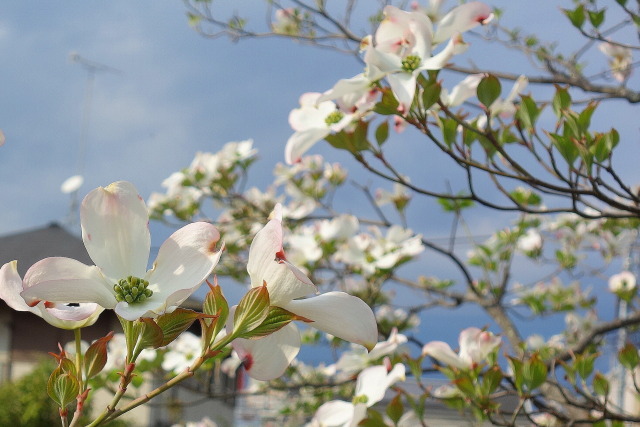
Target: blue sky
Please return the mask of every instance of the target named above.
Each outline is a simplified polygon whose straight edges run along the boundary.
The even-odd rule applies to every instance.
[[[134,182],[145,199],[171,173],[188,165],[196,151],[216,151],[226,142],[253,138],[261,156],[254,184],[268,178],[275,163],[283,160],[284,145],[291,132],[286,119],[302,92],[327,90],[339,79],[359,74],[361,67],[353,58],[280,39],[251,40],[233,43],[226,39],[206,40],[189,27],[181,1],[72,1],[61,4],[31,1],[3,2],[0,6],[0,37],[2,97],[0,104],[0,127],[6,135],[6,144],[0,148],[0,235],[43,226],[52,221],[62,221],[68,213],[69,199],[59,189],[61,183],[76,172],[86,74],[85,69],[68,59],[71,52],[121,71],[96,75],[85,167],[85,183],[79,194],[120,179]],[[575,31],[567,28],[558,11],[559,5],[570,6],[572,2],[513,2],[505,0],[490,3],[505,7],[504,24],[511,26],[522,26],[548,40],[561,40],[570,46],[578,46]],[[443,188],[450,177],[450,168],[433,151],[407,156],[425,144],[413,134],[405,133],[390,142],[398,145],[389,155],[415,171],[414,183],[426,178]],[[493,67],[512,72],[532,70],[519,56],[508,56],[502,51],[488,49],[478,38],[468,37],[472,45],[468,53],[455,60],[459,64]],[[446,236],[451,218],[442,215],[429,201],[412,219],[427,236]],[[634,179],[638,157],[637,128],[627,126],[623,132],[630,142],[620,158],[623,174]],[[594,117],[594,122],[604,130],[627,123],[632,116],[626,103],[614,103],[610,113]],[[485,234],[507,223],[509,216],[482,212],[469,218],[475,233]],[[320,143],[311,152],[324,154],[332,161],[345,161],[348,157]],[[249,8],[256,3],[238,2],[233,5],[260,22],[265,21],[262,11]],[[594,71],[604,71],[605,60],[593,52]],[[439,259],[429,258],[425,265],[437,272]],[[152,244],[159,245],[168,231],[161,229]],[[445,81],[453,83],[463,76],[449,74]],[[355,167],[347,162],[356,177]]]
[[[61,8],[25,1],[0,5],[0,50],[4,59],[0,74],[3,84],[0,126],[7,138],[0,157],[0,192],[4,197],[0,214],[0,235],[64,218],[68,208],[67,197],[60,193],[59,186],[69,176],[75,174],[86,73],[83,68],[67,59],[73,50],[86,58],[120,70],[120,74],[100,73],[96,76],[86,159],[86,179],[80,194],[116,180],[133,181],[145,198],[154,190],[160,190],[160,182],[173,171],[188,165],[197,150],[215,151],[228,141],[253,138],[270,170],[282,157],[284,144],[290,132],[287,122],[288,111],[297,104],[298,95],[309,89],[309,71],[319,69],[329,51],[306,55],[304,61],[298,61],[305,49],[290,43],[264,41],[233,44],[225,40],[206,40],[189,28],[181,2],[76,2]],[[328,88],[337,73],[321,85]]]

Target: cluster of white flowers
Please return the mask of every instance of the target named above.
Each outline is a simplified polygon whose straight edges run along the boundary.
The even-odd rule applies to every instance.
[[[629,300],[635,295],[637,286],[636,279],[634,274],[628,271],[623,271],[610,277],[608,282],[609,290],[617,295],[622,299]]]
[[[374,364],[384,358],[396,355],[409,355],[409,350],[405,345],[408,340],[406,336],[400,333],[394,328],[388,338],[384,341],[379,342],[369,353],[360,347],[351,345],[350,350],[344,352],[336,364],[336,370],[345,374],[351,376],[361,371],[368,366]]]
[[[127,354],[127,348],[125,335],[122,333],[113,334],[113,338],[109,342],[107,346],[107,361],[104,368],[105,373],[115,370],[121,370],[124,365]],[[142,350],[137,360],[139,364],[142,361],[154,361],[158,355],[156,351],[147,348]]]
[[[586,250],[597,250],[607,260],[625,253],[629,246],[635,234],[635,230],[631,230],[626,227],[615,222],[602,218],[597,220],[584,218],[575,214],[571,213],[558,216],[542,223],[541,229],[550,233],[560,245],[564,251],[573,253]],[[598,216],[599,212],[587,208],[584,214]]]
[[[440,341],[433,341],[425,344],[422,350],[422,355],[431,357],[448,366],[454,367],[461,370],[473,369],[478,365],[487,361],[490,355],[495,353],[501,344],[501,337],[497,336],[490,332],[481,330],[475,327],[471,327],[462,331],[459,336],[459,350],[456,354],[447,343]]]
[[[531,253],[539,251],[542,249],[543,240],[541,234],[535,229],[529,229],[525,234],[518,239],[517,246],[520,251],[527,253]]]
[[[294,8],[286,8],[282,9],[278,9],[275,13],[275,22],[272,23],[272,30],[276,33],[295,35],[299,32],[299,20],[297,16],[299,13],[298,9]]]
[[[397,364],[388,369],[385,365],[372,366],[364,369],[358,376],[353,401],[347,402],[340,400],[335,400],[327,402],[320,406],[311,422],[306,426],[310,427],[358,425],[358,423],[366,418],[366,412],[367,408],[372,406],[383,399],[388,388],[397,382],[405,380],[405,366],[401,364]]]
[[[335,255],[336,260],[345,264],[365,276],[371,276],[382,270],[389,270],[414,257],[423,252],[425,248],[422,242],[422,234],[414,235],[413,231],[394,224],[388,228],[385,235],[380,228],[373,226],[369,227],[369,233],[360,233],[350,238],[339,247]]]
[[[167,346],[167,351],[164,355],[161,367],[167,372],[180,373],[190,366],[198,356],[200,356],[202,345],[201,338],[198,336],[190,332],[185,332]]]
[[[632,71],[633,59],[631,49],[608,42],[603,42],[598,45],[600,51],[609,58],[609,64],[613,77],[619,82],[623,82],[628,79]]]
[[[583,290],[578,282],[573,282],[568,286],[563,284],[560,278],[556,277],[547,282],[539,282],[532,287],[516,283],[513,288],[514,292],[518,296],[511,301],[513,305],[526,305],[535,313],[541,313],[549,311],[567,311],[589,306],[593,303],[589,289]]]
[[[433,5],[427,10],[404,11],[394,6],[386,6],[383,11],[384,17],[374,35],[365,36],[361,44],[365,68],[363,72],[351,78],[338,81],[333,88],[324,93],[306,93],[300,97],[300,107],[291,112],[289,122],[295,133],[289,138],[285,151],[285,158],[288,164],[298,162],[304,153],[317,142],[336,132],[351,131],[370,113],[380,94],[376,83],[385,78],[398,102],[398,112],[408,113],[416,92],[418,76],[426,70],[440,70],[453,56],[464,52],[468,46],[462,39],[461,34],[479,25],[488,23],[493,17],[491,10],[486,4],[475,1],[458,6],[445,15],[440,13],[440,5]],[[511,100],[504,100],[495,108],[496,114],[501,113]],[[446,46],[435,53],[439,45],[447,41]]]
[[[525,342],[527,350],[532,351],[537,351],[550,350],[554,352],[558,352],[563,351],[566,347],[565,339],[564,335],[560,334],[553,335],[547,340],[544,339],[544,337],[538,334],[533,334],[527,338]]]
[[[381,206],[388,204],[392,204],[399,212],[403,211],[411,199],[411,195],[408,190],[406,186],[398,183],[394,183],[392,192],[384,189],[378,189],[375,194],[375,200],[378,205]],[[406,177],[405,180],[409,180]]]
[[[378,307],[375,312],[376,318],[379,324],[384,328],[392,325],[395,327],[401,327],[404,329],[416,328],[420,323],[420,319],[418,315],[414,313],[410,313],[401,308],[394,308],[386,303]]]
[[[582,337],[590,332],[600,321],[594,311],[587,311],[583,316],[576,312],[567,313],[565,316],[565,329],[564,333],[567,344],[572,345],[579,341]]]
[[[162,186],[166,189],[165,193],[152,193],[148,201],[148,207],[153,217],[158,217],[174,215],[180,219],[185,220],[191,219],[199,212],[201,199],[205,196],[222,195],[227,193],[229,189],[238,179],[240,174],[255,158],[257,151],[253,146],[252,139],[238,142],[230,142],[224,145],[218,153],[200,152],[196,154],[189,167],[179,172],[175,172],[162,182]]]

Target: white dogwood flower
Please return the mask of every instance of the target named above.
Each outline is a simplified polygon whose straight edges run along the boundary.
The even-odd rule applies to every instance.
[[[88,266],[76,260],[62,257],[47,258],[35,263],[24,276],[25,288],[21,295],[29,305],[36,305],[43,301],[58,303],[96,303],[105,308],[114,309],[119,316],[131,321],[141,317],[153,317],[172,310],[190,296],[210,274],[220,258],[221,249],[218,245],[221,236],[215,226],[204,222],[192,223],[174,232],[160,247],[158,256],[151,269],[147,271],[150,246],[149,219],[146,206],[133,184],[121,181],[93,190],[84,199],[81,208],[82,237],[86,248],[96,266]]]

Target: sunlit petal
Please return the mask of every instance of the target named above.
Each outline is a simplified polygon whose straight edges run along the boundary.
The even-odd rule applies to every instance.
[[[302,297],[316,291],[316,287],[299,269],[287,262],[282,245],[282,225],[278,219],[271,219],[256,235],[250,247],[247,269],[250,277],[252,287],[262,286],[266,281],[272,306],[285,303],[293,299]]]
[[[285,160],[288,164],[292,164],[298,162],[304,153],[305,153],[317,142],[323,139],[330,134],[330,130],[328,126],[327,127],[317,128],[313,128],[296,132],[289,138],[285,147]]]
[[[96,265],[100,267],[104,275],[115,281],[128,276],[143,277],[146,271],[150,247],[150,237],[148,227],[148,215],[146,206],[133,184],[121,181],[113,183],[106,187],[100,187],[90,192],[82,202],[81,212],[82,236],[89,255]]]
[[[314,420],[318,422],[320,426],[325,426],[329,427],[346,425],[348,423],[353,419],[354,413],[354,404],[347,402],[338,400],[334,400],[325,403],[319,407],[314,416]]]
[[[452,350],[448,344],[440,341],[432,341],[425,345],[422,350],[422,354],[432,357],[445,365],[453,366],[460,369],[465,369],[469,368],[469,364],[464,361]]]
[[[96,303],[105,308],[113,308],[117,304],[112,288],[113,284],[109,283],[101,274],[99,269],[94,266],[88,266],[78,261],[69,258],[59,257],[54,257],[42,260],[33,265],[26,273],[24,279],[24,290],[21,295],[28,304],[35,304],[39,301],[48,301],[58,303]]]
[[[33,311],[26,303],[20,294],[23,290],[23,286],[22,279],[17,270],[17,261],[12,261],[5,264],[0,268],[0,298],[6,302],[8,306],[17,311]]]
[[[281,307],[313,321],[310,325],[318,329],[345,340],[362,345],[370,349],[374,347],[378,338],[378,332],[374,314],[369,306],[360,299],[343,292],[331,292],[302,300],[291,301]]]
[[[457,32],[461,33],[474,28],[479,25],[488,23],[493,16],[490,7],[484,3],[477,1],[473,1],[457,7],[452,10],[440,20],[434,36],[434,43],[439,43],[449,38]]]
[[[274,379],[280,377],[298,353],[300,346],[300,334],[295,324],[291,323],[278,331],[263,338],[253,340],[239,339],[235,340],[233,345],[241,356],[250,357],[245,362],[248,375],[255,379],[264,381]]]
[[[219,261],[223,247],[220,243],[220,235],[216,227],[206,222],[195,222],[179,229],[170,236],[161,246],[153,268],[146,276],[151,290],[165,301],[167,306],[175,306],[185,300],[210,274]]]

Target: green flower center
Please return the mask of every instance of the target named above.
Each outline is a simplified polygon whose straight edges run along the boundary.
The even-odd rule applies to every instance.
[[[130,304],[142,303],[143,301],[152,296],[153,292],[150,288],[148,290],[149,282],[146,280],[131,276],[130,276],[125,279],[121,279],[118,283],[114,285],[114,290],[116,294],[116,301],[124,301]]]
[[[359,404],[357,403],[362,403],[366,404],[368,401],[368,397],[365,395],[358,395],[360,396],[355,396],[352,400],[352,404],[355,405]]]
[[[407,72],[412,72],[416,70],[420,65],[421,61],[421,57],[414,55],[410,55],[408,56],[402,60],[402,69]]]
[[[343,119],[344,115],[342,112],[338,111],[334,111],[325,118],[326,125],[330,125],[338,123]]]

